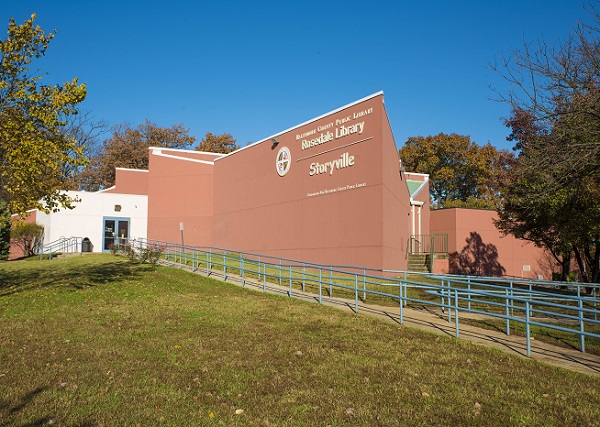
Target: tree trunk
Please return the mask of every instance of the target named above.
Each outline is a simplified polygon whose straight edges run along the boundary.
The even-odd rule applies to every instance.
[[[571,253],[569,252],[570,253],[562,254],[561,267],[561,276],[560,280],[564,282],[566,282],[568,278],[570,272],[571,262]]]
[[[586,283],[589,282],[589,278],[585,262],[581,255],[581,252],[578,247],[573,248],[575,255],[580,272],[582,279],[582,281]]]
[[[594,254],[593,261],[590,266],[591,282],[596,283],[600,283],[600,243],[596,243],[594,246]]]

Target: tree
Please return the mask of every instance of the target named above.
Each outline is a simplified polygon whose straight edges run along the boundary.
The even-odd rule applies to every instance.
[[[573,257],[578,264],[582,280],[600,282],[600,44],[598,29],[600,18],[592,6],[590,10],[595,25],[579,24],[578,28],[563,42],[551,47],[542,39],[538,44],[526,44],[522,50],[515,51],[492,66],[510,85],[508,92],[497,91],[500,100],[510,104],[512,111],[511,117],[505,122],[512,130],[508,140],[515,142],[516,159],[507,170],[501,186],[503,201],[499,208],[499,220],[497,226],[504,232],[533,241],[536,245],[548,249],[562,265],[562,277],[566,279]]]
[[[571,245],[560,236],[560,211],[557,204],[551,203],[560,199],[557,191],[548,192],[539,190],[542,186],[551,185],[552,176],[547,169],[530,168],[528,164],[530,158],[538,158],[538,148],[550,143],[550,136],[541,128],[537,126],[532,116],[522,110],[518,110],[504,123],[512,129],[508,140],[516,142],[515,149],[518,155],[505,171],[500,180],[500,192],[502,196],[498,211],[499,218],[496,222],[496,226],[506,234],[511,234],[518,238],[533,242],[536,246],[547,249],[561,266],[562,270],[561,280],[566,280],[570,270],[572,249]],[[564,197],[566,192],[562,191],[560,196]],[[535,197],[531,196],[537,193]]]
[[[231,152],[239,148],[236,144],[236,139],[233,138],[231,134],[225,133],[221,135],[213,135],[212,133],[208,132],[195,150],[209,152],[226,154]]]
[[[69,153],[69,159],[73,158],[79,160],[88,161],[98,155],[101,145],[100,137],[109,131],[107,124],[103,121],[96,121],[90,111],[84,111],[74,116],[70,116],[61,130],[64,134],[76,141],[73,148]],[[79,177],[85,166],[81,161],[71,161],[62,163],[60,175],[64,190],[78,190],[82,189]]]
[[[61,190],[61,167],[67,164],[80,165],[85,159],[69,154],[78,151],[72,138],[60,130],[68,117],[77,114],[77,105],[83,101],[86,95],[85,85],[79,84],[77,78],[63,84],[51,86],[38,84],[42,76],[29,70],[32,62],[44,56],[47,48],[55,33],[46,33],[38,26],[34,26],[35,14],[19,26],[13,18],[9,20],[7,39],[0,40],[0,200],[6,202],[10,212],[21,214],[31,208],[54,210],[60,206],[69,207],[72,201]]]
[[[402,164],[408,171],[428,174],[430,181],[430,193],[433,208],[439,208],[453,206],[460,206],[494,208],[495,204],[494,175],[502,160],[508,153],[504,151],[498,151],[489,143],[482,147],[471,141],[469,136],[441,133],[435,136],[420,137],[411,137],[399,151]]]
[[[5,260],[9,257],[10,243],[11,221],[11,217],[6,202],[0,200],[0,260]]]
[[[197,140],[188,134],[189,130],[185,128],[183,124],[174,125],[169,128],[163,128],[147,120],[144,124],[132,129],[129,125],[119,125],[114,128],[112,136],[103,142],[97,154],[91,158],[90,163],[77,177],[80,187],[85,190],[94,191],[114,185],[115,181],[115,167],[138,169],[147,169],[149,160],[148,148],[153,147],[178,148],[188,148]]]
[[[34,249],[42,243],[44,232],[44,226],[34,222],[29,223],[21,221],[13,224],[13,227],[11,231],[11,240],[22,249],[24,256],[31,256],[35,254]]]
[[[547,249],[561,266],[561,280],[566,280],[569,275],[573,257],[577,261],[583,281],[598,281],[598,238],[600,234],[600,184],[598,177],[583,175],[565,182],[564,177],[572,167],[547,162],[544,167],[540,166],[550,151],[560,150],[560,146],[569,144],[563,140],[562,132],[545,129],[537,125],[533,117],[524,111],[515,111],[510,119],[505,122],[513,129],[509,140],[516,141],[515,150],[518,155],[499,181],[503,201],[499,204],[497,227],[506,234],[511,234],[519,238],[531,241],[539,247]],[[554,127],[560,127],[558,120]]]

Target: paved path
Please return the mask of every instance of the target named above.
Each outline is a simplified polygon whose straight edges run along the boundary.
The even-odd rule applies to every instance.
[[[587,374],[600,375],[600,356],[581,352],[575,349],[559,347],[539,341],[531,340],[530,349],[532,358],[553,365]],[[508,335],[501,332],[479,328],[461,323],[459,329],[459,338],[505,351],[514,354],[527,357],[526,341],[524,337]],[[418,328],[431,332],[455,337],[455,324],[453,319],[449,324],[446,316],[442,316],[439,311],[404,308],[403,313],[403,325]],[[399,308],[372,305],[359,301],[359,313],[373,316],[400,324]],[[354,312],[355,308],[355,300],[333,298],[322,296],[322,304]],[[270,283],[266,283],[266,292],[288,296],[289,288]],[[300,299],[318,303],[318,295],[293,289],[293,296]],[[262,291],[264,283],[249,279],[245,279],[245,287]],[[242,286],[242,277],[228,274],[226,282]],[[222,281],[223,271],[215,270],[209,276]],[[195,272],[206,276],[206,270],[199,269]],[[461,313],[462,318],[468,316]]]

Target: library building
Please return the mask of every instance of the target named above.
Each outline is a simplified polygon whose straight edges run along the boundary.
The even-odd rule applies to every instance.
[[[435,272],[549,279],[550,272],[544,271],[544,252],[527,242],[499,234],[493,223],[497,213],[487,210],[458,208],[430,210],[428,176],[403,170],[386,111],[383,92],[379,92],[224,155],[197,151],[150,147],[148,170],[117,169],[115,186],[98,192],[67,192],[80,200],[74,209],[49,214],[31,211],[26,221],[36,221],[45,227],[45,244],[64,236],[80,236],[89,239],[94,252],[106,251],[116,237],[143,238],[195,246],[212,247],[330,265],[364,267],[385,270],[420,270],[426,265]]]

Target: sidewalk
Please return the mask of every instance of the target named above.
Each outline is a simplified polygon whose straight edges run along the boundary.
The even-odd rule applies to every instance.
[[[575,371],[594,375],[600,375],[600,356],[581,352],[575,349],[564,348],[532,339],[530,344],[531,358],[540,361],[556,366]],[[526,341],[524,337],[509,335],[496,331],[483,329],[461,323],[459,327],[459,338],[521,356],[527,357]],[[408,308],[403,309],[403,325],[453,337],[455,337],[455,322],[448,323],[447,317],[433,311]],[[363,302],[359,302],[358,314],[374,316],[400,325],[399,308],[371,305]],[[355,308],[355,301],[351,300],[322,296],[322,304],[353,312]],[[318,295],[293,289],[293,297],[318,304]],[[289,288],[271,283],[267,283],[265,290],[269,293],[288,296]],[[250,279],[245,279],[245,287],[263,292],[263,283]],[[242,286],[242,277],[228,273],[226,282]],[[222,271],[214,270],[209,276],[218,280],[223,280]],[[196,273],[207,276],[206,270],[197,270]]]

